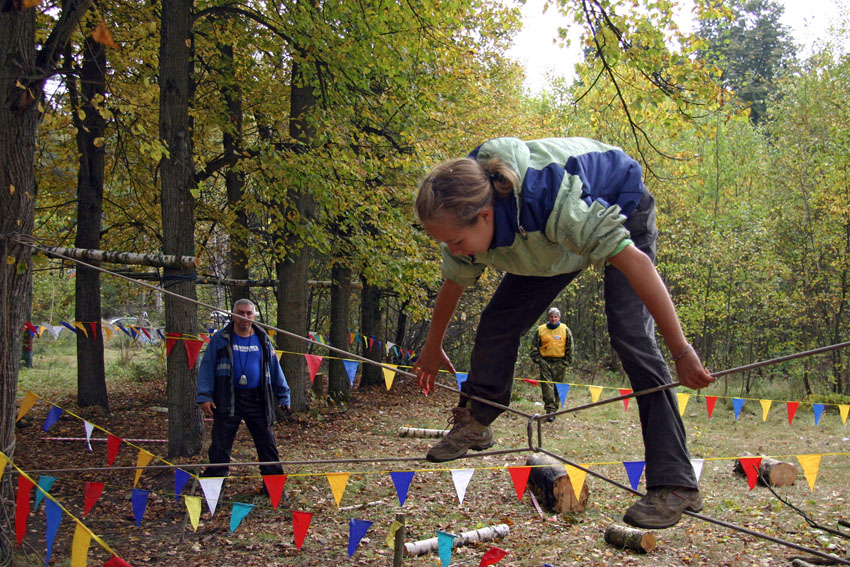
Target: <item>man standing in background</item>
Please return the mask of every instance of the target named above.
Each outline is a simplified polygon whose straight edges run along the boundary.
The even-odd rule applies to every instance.
[[[548,322],[539,326],[534,334],[530,356],[533,362],[538,365],[540,372],[540,385],[546,414],[556,412],[561,405],[555,383],[563,383],[566,367],[573,362],[573,341],[571,332],[567,326],[560,322],[561,314],[557,307],[551,307],[548,312]],[[549,416],[546,421],[551,422],[555,420],[555,416]]]

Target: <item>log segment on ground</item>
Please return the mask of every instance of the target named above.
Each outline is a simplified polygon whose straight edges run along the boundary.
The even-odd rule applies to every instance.
[[[510,527],[506,524],[499,524],[489,527],[463,532],[459,534],[454,538],[453,547],[457,547],[506,537],[510,532]],[[415,542],[409,542],[404,544],[404,551],[406,556],[416,556],[438,551],[438,538],[434,537],[428,539]]]
[[[763,457],[759,469],[759,474],[758,483],[764,486],[766,481],[770,486],[777,487],[791,486],[797,478],[797,471],[796,466],[792,463],[781,461],[767,457]],[[739,476],[746,476],[746,473],[740,460],[736,460],[733,469],[734,473]],[[745,453],[742,456],[746,457],[751,455]]]
[[[604,537],[606,543],[615,547],[631,549],[640,553],[648,553],[655,549],[657,541],[653,532],[633,528],[619,525],[611,525],[605,530]]]
[[[416,438],[442,438],[448,433],[449,429],[433,429],[409,427],[402,426],[404,427],[399,427],[398,432],[399,437]]]
[[[580,497],[576,498],[571,481],[566,471],[564,464],[547,455],[534,453],[528,457],[525,464],[532,467],[529,475],[528,486],[540,504],[548,510],[561,514],[582,512],[586,510],[589,493],[587,483],[584,483],[580,493]]]

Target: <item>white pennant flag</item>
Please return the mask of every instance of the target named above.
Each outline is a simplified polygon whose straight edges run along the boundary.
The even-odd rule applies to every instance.
[[[94,425],[88,421],[84,421],[84,426],[86,434],[86,438],[89,452],[92,452],[91,439],[91,435],[94,429]]]
[[[224,477],[201,477],[199,481],[209,509],[213,516],[218,503],[224,479]]]
[[[474,473],[474,469],[453,469],[451,471],[458,498],[462,505],[463,502],[468,485]]]
[[[698,483],[699,482],[703,468],[704,463],[704,459],[699,458],[697,459],[691,459],[691,463]]]
[[[42,323],[41,326],[44,327],[53,337],[56,341],[60,332],[66,328],[61,325],[56,326],[46,323]]]

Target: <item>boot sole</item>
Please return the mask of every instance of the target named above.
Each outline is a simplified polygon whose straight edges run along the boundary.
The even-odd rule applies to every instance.
[[[467,454],[468,450],[481,451],[485,450],[491,447],[495,444],[495,441],[485,446],[476,446],[470,447],[465,451],[457,455],[446,458],[438,458],[431,455],[430,453],[425,456],[427,461],[436,463],[452,461],[463,457]]]
[[[675,526],[681,519],[682,514],[670,523],[652,525],[648,523],[642,523],[635,520],[627,513],[623,517],[623,521],[631,526],[644,529],[666,529]],[[685,510],[697,513],[701,512],[704,507],[702,505],[697,508],[689,505]]]

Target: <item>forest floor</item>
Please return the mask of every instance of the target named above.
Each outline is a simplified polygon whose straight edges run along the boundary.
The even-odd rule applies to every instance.
[[[451,564],[476,566],[491,545],[509,552],[499,566],[654,565],[790,565],[791,558],[805,553],[687,516],[673,529],[655,531],[659,546],[646,556],[608,546],[602,538],[607,526],[621,523],[622,513],[635,497],[622,489],[588,475],[589,497],[587,512],[563,517],[536,509],[527,491],[519,501],[506,466],[522,466],[530,452],[481,457],[434,465],[422,459],[433,439],[400,438],[399,427],[443,428],[456,395],[441,389],[425,398],[409,378],[397,376],[391,388],[356,389],[346,409],[313,404],[311,410],[274,426],[282,460],[310,463],[287,465],[286,498],[277,510],[259,491],[262,484],[257,468],[232,469],[227,481],[213,516],[204,503],[197,531],[187,521],[185,502],[176,498],[173,471],[158,469],[143,472],[137,487],[150,491],[146,511],[138,528],[131,507],[134,470],[78,471],[86,467],[107,467],[107,443],[94,441],[90,453],[84,441],[54,441],[46,437],[85,437],[82,418],[123,439],[167,439],[165,387],[161,380],[109,380],[111,414],[76,408],[75,393],[58,389],[34,370],[22,369],[19,396],[31,389],[40,398],[17,431],[14,463],[25,471],[61,469],[50,493],[122,558],[135,567],[147,564],[188,567],[198,565],[284,566],[297,565],[392,565],[393,553],[384,541],[398,513],[404,513],[407,542],[435,537],[437,530],[458,533],[499,523],[511,526],[507,538],[454,549]],[[703,514],[811,548],[846,556],[849,541],[809,527],[803,518],[760,485],[749,491],[746,479],[733,475],[734,457],[749,452],[795,463],[799,473],[796,483],[777,492],[822,525],[835,529],[837,519],[850,519],[850,426],[843,424],[834,406],[828,408],[817,426],[803,403],[794,423],[789,425],[784,407],[774,406],[765,423],[758,401],[749,401],[736,421],[729,400],[720,399],[710,419],[703,399],[692,395],[684,416],[692,458],[705,458],[700,482],[706,505]],[[628,486],[624,462],[642,460],[642,444],[635,400],[626,412],[621,401],[563,416],[543,427],[543,447]],[[24,545],[18,548],[20,565],[43,565],[46,547],[44,504],[29,518]],[[505,413],[494,423],[497,441],[493,451],[528,447],[525,417]],[[121,445],[113,467],[135,467],[140,447],[165,459],[166,444],[129,440]],[[74,520],[63,518],[50,558],[53,565],[70,565]],[[527,413],[541,412],[539,389],[525,382],[516,382],[513,406]],[[811,491],[795,455],[822,454],[815,487]],[[389,471],[415,471],[405,504],[401,508]],[[312,520],[300,551],[295,546],[292,511],[311,512]],[[83,519],[84,482],[105,482],[103,494],[91,512]],[[234,461],[257,461],[248,431],[242,427],[236,440]],[[351,558],[348,553],[350,519],[373,522]],[[450,469],[475,468],[461,504]],[[338,507],[326,473],[351,473]],[[234,501],[255,504],[233,533],[229,524]],[[567,408],[590,402],[589,388],[574,385],[567,398]],[[46,433],[41,427],[52,403],[68,412]],[[403,558],[408,567],[440,564],[437,553]],[[102,565],[110,555],[93,540],[88,555],[88,565]],[[199,458],[175,460],[179,464],[204,462],[206,451]],[[190,480],[183,493],[202,495]],[[361,461],[347,464],[317,462],[353,458]],[[602,398],[617,396],[616,390],[605,390]],[[587,384],[575,374],[569,382]],[[97,428],[92,437],[106,437]]]

